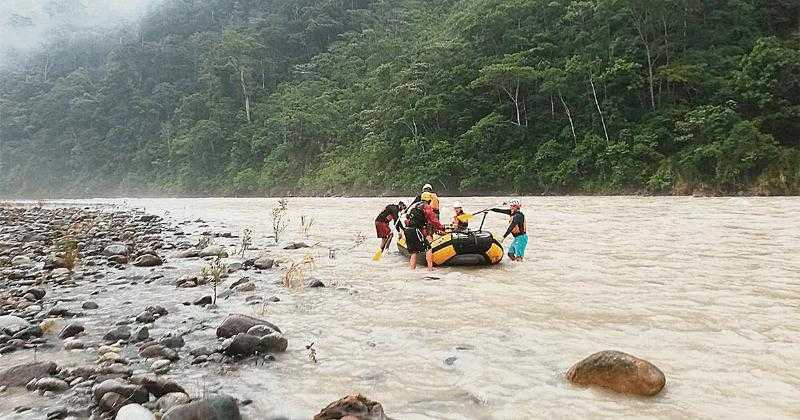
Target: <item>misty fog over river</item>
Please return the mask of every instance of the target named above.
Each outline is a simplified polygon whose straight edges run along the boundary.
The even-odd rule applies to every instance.
[[[307,419],[333,399],[358,391],[382,403],[388,416],[398,419],[581,418],[618,417],[703,418],[798,418],[800,387],[800,318],[800,200],[793,198],[753,198],[531,197],[522,199],[531,235],[527,262],[474,269],[439,268],[431,278],[423,269],[412,273],[394,248],[379,262],[370,261],[376,245],[372,220],[390,198],[289,198],[288,240],[300,240],[300,215],[314,218],[306,251],[267,250],[292,261],[310,253],[315,257],[314,275],[330,287],[281,292],[282,303],[267,307],[262,317],[280,325],[289,341],[289,350],[275,363],[244,367],[220,376],[192,370],[182,376],[197,393],[209,386],[255,402],[242,411],[252,419],[272,414]],[[665,372],[668,385],[658,397],[646,400],[572,386],[564,378],[565,370],[583,357],[606,348],[625,351],[653,362]],[[269,215],[276,199],[141,199],[80,201],[84,204],[112,203],[141,208],[175,222],[199,218],[237,234],[244,228],[253,229],[256,247],[269,244]],[[172,304],[169,288],[137,294],[138,302]],[[503,201],[496,198],[459,198],[470,211]],[[222,303],[220,311],[254,314],[253,308],[233,299]],[[507,218],[494,214],[486,222],[495,234],[503,231]],[[305,345],[314,342],[318,363],[310,363]],[[443,215],[450,214],[448,206],[456,199],[444,198]],[[353,241],[360,233],[368,238],[362,246]]]

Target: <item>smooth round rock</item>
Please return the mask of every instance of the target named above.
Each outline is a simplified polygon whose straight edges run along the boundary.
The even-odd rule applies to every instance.
[[[602,351],[589,356],[571,367],[565,376],[572,383],[583,386],[597,386],[609,389],[623,394],[647,396],[657,395],[664,388],[666,381],[664,373],[652,363],[623,352],[615,351]]]

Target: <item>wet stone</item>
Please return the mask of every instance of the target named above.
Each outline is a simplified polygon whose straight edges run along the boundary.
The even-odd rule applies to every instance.
[[[81,340],[74,339],[70,339],[64,342],[64,349],[67,350],[73,350],[82,349],[86,346],[85,345]]]
[[[183,387],[173,380],[164,377],[151,374],[141,375],[132,377],[131,381],[136,384],[143,386],[149,393],[154,395],[157,398],[170,393],[186,393]]]
[[[15,366],[0,370],[0,386],[7,386],[12,387],[25,385],[33,379],[48,376],[56,371],[56,363],[47,361],[49,362],[33,362],[20,364]]]
[[[265,325],[277,332],[282,332],[279,328],[273,324],[267,321],[244,315],[238,314],[233,314],[228,316],[216,330],[217,337],[224,338],[228,338],[240,333],[246,333],[251,328],[256,325]]]
[[[39,379],[36,383],[35,388],[42,391],[61,392],[65,390],[69,389],[69,384],[61,379],[50,377]]]
[[[135,331],[133,335],[133,337],[134,341],[139,342],[149,339],[149,330],[147,326],[139,326]]]
[[[193,420],[198,419],[233,420],[240,420],[241,418],[237,401],[234,397],[219,395],[221,396],[213,396],[186,404],[175,406],[165,413],[162,420]]]
[[[92,310],[100,308],[98,307],[100,306],[96,303],[91,301],[87,301],[82,304],[82,308],[88,310]]]
[[[184,346],[185,342],[181,335],[175,334],[169,334],[159,339],[159,344],[166,347],[174,349],[178,349]]]
[[[125,341],[131,338],[130,328],[126,325],[122,325],[115,328],[107,332],[104,336],[104,340],[109,341],[116,341],[120,340]]]
[[[204,296],[196,300],[192,303],[195,305],[200,306],[210,305],[213,301],[213,300],[212,296]]]
[[[577,385],[603,387],[624,394],[647,396],[653,396],[657,394],[664,388],[666,381],[664,373],[654,365],[647,361],[619,351],[603,351],[589,356],[570,368],[566,376],[569,381]]]
[[[137,404],[128,404],[120,408],[114,420],[155,420],[156,418],[152,412],[146,408],[141,405]]]
[[[313,420],[331,420],[335,419],[350,420],[387,420],[382,405],[361,395],[349,395],[330,404],[313,417]]]
[[[101,401],[104,396],[109,393],[115,393],[133,402],[140,403],[146,403],[149,399],[149,393],[143,386],[130,384],[125,383],[117,379],[108,379],[96,385],[92,388],[92,393],[95,401]]]
[[[136,318],[136,322],[139,323],[151,323],[155,322],[156,317],[153,313],[146,311],[141,312]]]
[[[85,331],[85,329],[82,325],[75,323],[66,326],[62,329],[58,336],[61,340],[73,337]]]
[[[318,279],[312,278],[313,279],[309,279],[306,283],[306,287],[311,288],[323,288],[326,286],[325,285],[322,281]]]
[[[161,258],[155,255],[149,254],[139,256],[134,262],[133,265],[140,267],[153,267],[158,266],[164,264]]]

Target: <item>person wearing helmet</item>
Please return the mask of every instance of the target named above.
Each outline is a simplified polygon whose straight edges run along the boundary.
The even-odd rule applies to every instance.
[[[513,261],[523,261],[528,239],[526,231],[525,215],[520,211],[521,207],[521,203],[517,200],[511,200],[509,204],[509,209],[492,208],[491,211],[511,216],[510,224],[503,237],[504,241],[510,234],[514,238],[508,249],[508,256]]]
[[[399,232],[402,226],[400,220],[399,213],[406,209],[406,205],[402,201],[397,204],[388,204],[381,213],[376,217],[375,222],[376,233],[378,238],[381,239],[381,244],[379,249],[375,255],[374,260],[379,260],[381,255],[385,251],[393,236],[390,226],[390,223],[394,222],[395,229]]]
[[[463,232],[468,230],[469,226],[468,218],[466,217],[466,213],[464,213],[463,208],[460,202],[456,202],[453,206],[455,213],[451,224],[451,228],[456,232]]]
[[[406,226],[404,233],[407,249],[411,255],[410,260],[410,265],[412,269],[416,269],[417,255],[419,253],[425,252],[428,271],[433,271],[432,251],[430,243],[432,239],[432,230],[443,232],[444,227],[437,218],[430,203],[432,199],[430,192],[423,192],[420,197],[420,202],[413,204],[407,214]]]
[[[433,210],[436,215],[437,219],[440,217],[440,206],[439,199],[436,193],[433,192],[433,188],[431,184],[425,184],[422,189],[422,193],[429,193],[431,198],[430,204]],[[421,201],[421,194],[416,197],[412,203],[412,206],[417,203]]]

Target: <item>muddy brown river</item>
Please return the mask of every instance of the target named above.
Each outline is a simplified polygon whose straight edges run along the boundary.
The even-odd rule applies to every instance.
[[[290,349],[275,362],[213,375],[189,369],[182,379],[198,394],[209,387],[254,401],[245,413],[252,418],[281,415],[291,418],[309,418],[332,400],[357,391],[381,402],[389,416],[398,419],[502,419],[632,417],[685,418],[799,418],[800,410],[800,198],[752,198],[530,197],[522,199],[530,236],[527,261],[488,268],[442,268],[429,275],[424,269],[411,272],[395,248],[378,263],[371,260],[377,244],[372,223],[377,212],[394,199],[306,198],[288,200],[289,225],[285,237],[315,245],[311,249],[288,251],[268,247],[273,199],[141,199],[80,201],[84,204],[110,203],[140,208],[174,222],[202,218],[212,227],[237,233],[252,228],[255,245],[288,262],[313,256],[311,275],[327,283],[326,289],[283,290],[281,304],[254,307],[234,298],[220,304],[220,312],[240,312],[266,318],[284,329]],[[651,361],[665,372],[668,385],[659,396],[649,399],[625,397],[608,392],[574,387],[564,380],[565,371],[584,356],[605,349],[621,350]],[[135,297],[122,292],[98,303],[109,306],[115,299],[170,303],[162,288],[148,293],[136,289]],[[459,198],[467,210],[477,210],[503,201],[498,198]],[[485,226],[502,235],[508,217],[493,213]],[[300,215],[314,219],[307,239],[301,234]],[[442,199],[443,215],[450,216],[453,198]],[[310,360],[305,345],[315,343],[317,364]]]

